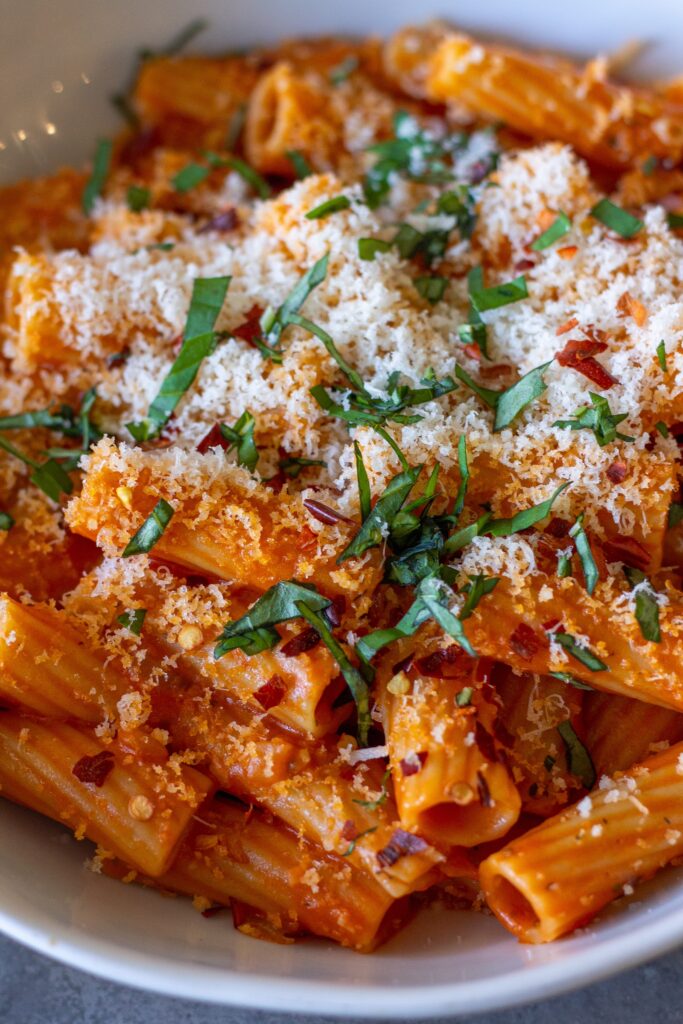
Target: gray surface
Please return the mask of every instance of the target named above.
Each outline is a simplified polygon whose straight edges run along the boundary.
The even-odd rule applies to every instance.
[[[323,1018],[307,1018],[216,1007],[151,995],[101,981],[53,962],[0,937],[0,1021],[4,1024],[220,1024],[294,1024],[323,1024]],[[683,948],[675,953],[616,978],[590,987],[580,992],[532,1006],[460,1020],[486,1024],[592,1024],[596,1021],[618,1024],[677,1024],[683,1020]]]

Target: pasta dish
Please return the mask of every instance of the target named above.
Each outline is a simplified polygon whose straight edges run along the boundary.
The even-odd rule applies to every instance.
[[[122,881],[189,896],[206,917],[230,907],[235,927],[247,935],[283,943],[311,934],[370,952],[430,901],[492,913],[521,941],[540,944],[568,934],[683,854],[683,507],[679,487],[683,408],[683,83],[637,87],[620,82],[619,58],[599,57],[585,65],[476,41],[439,22],[379,40],[313,39],[221,57],[190,55],[196,24],[162,52],[144,51],[131,86],[114,99],[126,123],[115,139],[99,139],[91,165],[0,189],[1,368],[0,377],[0,791],[90,841],[89,868]]]

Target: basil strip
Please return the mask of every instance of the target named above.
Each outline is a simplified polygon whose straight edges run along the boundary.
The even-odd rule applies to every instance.
[[[559,724],[557,728],[565,747],[568,770],[580,780],[586,789],[591,789],[596,781],[596,772],[590,755],[587,749],[579,739],[570,722],[568,720]]]
[[[456,363],[455,368],[455,377],[472,390],[489,408],[496,409],[500,392],[482,386],[476,383],[470,375]]]
[[[402,506],[416,482],[422,470],[421,466],[402,471],[392,479],[362,524],[359,531],[351,542],[337,558],[339,564],[352,557],[358,557],[370,548],[379,546],[385,538],[392,521]]]
[[[364,522],[370,514],[371,510],[371,491],[367,472],[364,463],[361,448],[357,441],[354,440],[354,452],[357,475],[359,494],[361,521]]]
[[[531,249],[538,252],[547,248],[566,235],[571,230],[571,220],[567,215],[560,211],[554,222],[531,244]]]
[[[90,215],[97,197],[101,195],[108,174],[112,152],[112,141],[105,139],[100,139],[97,144],[91,175],[84,189],[82,197],[82,209],[86,215]]]
[[[659,614],[659,606],[655,593],[647,576],[641,571],[624,565],[624,571],[632,587],[636,591],[635,598],[635,616],[640,628],[643,638],[654,643],[661,643],[661,637]]]
[[[305,214],[305,218],[309,220],[316,220],[323,219],[333,213],[348,209],[351,205],[349,198],[343,195],[340,195],[326,200],[310,210]]]
[[[470,705],[472,696],[474,691],[473,687],[465,687],[456,694],[455,702],[458,707],[466,707]]]
[[[616,440],[621,440],[625,442],[634,442],[635,438],[621,433],[615,428],[628,417],[628,413],[618,414],[612,413],[608,400],[603,396],[589,391],[592,405],[579,407],[574,413],[574,419],[554,421],[553,427],[575,430],[583,429],[592,430],[598,443],[602,447]]]
[[[470,296],[468,316],[468,323],[457,328],[460,341],[464,344],[476,344],[483,357],[489,359],[487,329],[479,312],[472,301],[472,293],[484,289],[483,270],[481,266],[474,266],[468,273],[467,279],[469,296]]]
[[[494,537],[505,537],[529,528],[544,519],[548,516],[557,497],[568,487],[568,482],[557,487],[550,497],[543,502],[520,512],[509,518],[490,520],[481,532]]]
[[[457,519],[461,514],[463,510],[470,476],[467,454],[466,436],[464,434],[459,438],[458,447],[458,463],[460,475],[460,482],[452,510],[451,515]]]
[[[151,193],[149,188],[143,186],[131,185],[127,191],[126,199],[128,208],[131,212],[139,212],[149,207],[151,199]]]
[[[211,151],[207,151],[204,155],[213,168],[229,168],[239,175],[261,199],[268,199],[272,194],[272,190],[266,181],[256,170],[243,160],[235,156],[224,158]]]
[[[569,535],[574,541],[577,552],[580,558],[585,578],[587,594],[592,595],[599,579],[599,573],[590,545],[588,537],[583,526],[584,513],[577,517],[575,525],[569,530]]]
[[[246,410],[238,419],[232,428],[226,424],[220,424],[220,432],[223,438],[230,442],[230,447],[226,450],[230,452],[234,446],[237,450],[237,460],[238,464],[246,467],[250,472],[254,471],[259,459],[259,453],[256,447],[254,439],[255,418]]]
[[[664,373],[667,371],[667,356],[666,352],[665,341],[662,339],[659,343],[656,350],[658,360],[660,367]]]
[[[160,540],[168,525],[175,511],[171,505],[163,499],[160,499],[150,514],[130,540],[122,552],[122,557],[127,558],[136,554],[149,552]]]
[[[595,672],[607,670],[608,666],[599,659],[590,649],[580,645],[577,641],[575,637],[570,634],[562,632],[549,634],[572,656],[591,671]]]
[[[492,592],[500,581],[500,577],[487,577],[481,574],[475,576],[470,578],[470,583],[463,589],[467,596],[459,616],[461,622],[471,616],[483,597]]]
[[[441,276],[422,276],[415,279],[414,283],[417,291],[425,300],[432,304],[435,304],[442,299],[448,284],[448,279]]]
[[[321,615],[314,611],[306,601],[301,601],[296,603],[300,614],[316,631],[336,661],[354,699],[357,708],[359,741],[362,745],[366,745],[371,722],[369,704],[369,693],[367,685],[360,672],[351,662],[340,644],[333,635],[328,625]]]
[[[469,545],[474,538],[483,534],[492,517],[491,513],[487,511],[473,523],[455,532],[448,537],[444,544],[444,552],[447,554],[453,554]]]
[[[328,77],[330,82],[333,86],[337,86],[343,83],[359,66],[359,58],[355,55],[350,55],[330,70]]]
[[[173,363],[149,409],[147,417],[141,421],[126,424],[128,430],[137,441],[147,441],[157,436],[168,421],[183,396],[193,383],[204,359],[214,351],[216,343],[215,324],[223,305],[231,277],[195,278],[181,350]]]
[[[667,213],[667,223],[669,228],[673,230],[679,230],[683,228],[683,215],[674,213]]]
[[[30,481],[55,502],[59,502],[62,493],[71,494],[73,487],[73,483],[64,468],[52,458],[41,464],[31,458],[0,436],[0,447],[34,470],[29,477]]]
[[[126,628],[136,636],[140,636],[147,612],[143,607],[136,609],[131,609],[126,611],[117,617],[117,622]]]
[[[302,180],[314,173],[310,165],[303,154],[297,150],[288,150],[284,153],[292,165],[297,179]]]
[[[190,191],[204,181],[210,173],[210,169],[195,162],[188,164],[175,174],[171,180],[171,183],[176,192],[183,193]]]
[[[668,528],[672,528],[680,524],[683,520],[683,504],[676,502],[672,502],[669,508],[667,523]]]
[[[631,238],[643,229],[643,221],[633,216],[613,203],[607,198],[602,198],[590,211],[590,216],[599,221],[622,237]]]
[[[498,432],[509,426],[524,408],[543,393],[547,387],[543,379],[543,374],[551,363],[547,362],[531,370],[510,387],[501,391],[496,391],[477,384],[466,371],[456,364],[455,376],[468,387],[488,406],[495,411],[493,431]]]
[[[296,284],[279,308],[274,312],[266,313],[262,319],[262,328],[264,332],[264,340],[269,347],[276,349],[281,335],[284,330],[292,320],[293,315],[299,313],[306,300],[313,290],[326,279],[329,259],[329,252],[312,265]]]
[[[240,649],[250,656],[271,648],[280,641],[280,636],[273,627],[278,624],[301,616],[299,605],[303,602],[316,612],[327,608],[332,602],[318,593],[313,587],[290,580],[276,583],[258,599],[244,616],[225,625],[214,651],[214,657],[217,661],[230,650]]]
[[[289,479],[297,479],[300,475],[302,469],[317,466],[326,466],[325,460],[317,460],[294,456],[285,456],[279,460],[278,467]]]
[[[390,251],[392,244],[381,239],[368,237],[358,239],[358,254],[360,259],[367,261],[372,261],[377,253]]]
[[[490,287],[476,287],[470,290],[470,300],[475,310],[479,313],[499,308],[528,297],[526,278],[522,275],[508,282]]]
[[[595,692],[593,687],[590,686],[569,673],[565,672],[550,671],[548,675],[561,681],[568,685],[580,690]]]
[[[8,513],[4,511],[0,511],[0,530],[7,532],[14,526],[15,522],[12,516]]]

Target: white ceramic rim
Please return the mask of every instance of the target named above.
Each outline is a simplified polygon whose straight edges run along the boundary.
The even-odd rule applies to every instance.
[[[400,988],[400,1002],[393,1002],[386,991],[363,983],[352,986],[274,977],[267,974],[245,974],[180,962],[171,970],[168,958],[144,954],[89,935],[74,937],[70,929],[57,929],[45,919],[45,928],[22,921],[0,907],[0,931],[14,940],[57,961],[111,981],[161,995],[229,1006],[295,1013],[311,1013],[326,1016],[415,1019],[503,1009],[543,1000],[604,979],[645,962],[674,949],[683,939],[683,910],[663,922],[659,917],[648,925],[640,925],[629,939],[619,935],[573,955],[571,960],[562,959],[535,967],[527,973],[519,970],[498,976],[494,987],[479,980]]]

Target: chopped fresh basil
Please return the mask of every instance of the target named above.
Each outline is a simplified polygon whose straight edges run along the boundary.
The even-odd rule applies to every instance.
[[[533,369],[508,388],[501,391],[497,391],[477,384],[468,373],[456,363],[455,376],[474,392],[485,404],[495,411],[494,432],[498,432],[508,427],[525,407],[541,395],[547,387],[542,376],[551,363],[545,363]]]
[[[475,576],[470,578],[470,583],[463,589],[467,596],[462,609],[459,615],[459,619],[463,621],[471,615],[478,605],[483,597],[487,595],[493,591],[500,580],[500,577],[487,577],[481,574]]]
[[[220,431],[223,438],[230,442],[230,447],[226,450],[229,452],[232,448],[236,448],[238,464],[246,467],[249,471],[253,472],[259,460],[259,453],[256,447],[254,439],[255,418],[246,410],[231,427],[224,423],[220,424]]]
[[[564,744],[566,753],[568,770],[580,780],[586,789],[591,789],[596,780],[596,772],[590,754],[585,746],[578,737],[569,720],[558,724],[558,731]]]
[[[643,174],[649,178],[657,168],[658,164],[658,160],[654,155],[650,155],[642,162],[641,169]]]
[[[238,105],[230,119],[225,139],[225,146],[226,150],[230,151],[234,150],[242,134],[246,121],[248,106],[243,102]]]
[[[458,446],[458,464],[460,475],[460,482],[458,490],[451,513],[456,520],[461,514],[463,510],[470,476],[467,454],[467,446],[466,437],[463,433],[459,439]]]
[[[624,571],[632,587],[635,591],[635,616],[640,628],[642,636],[647,640],[656,643],[661,643],[661,635],[659,617],[659,606],[655,592],[647,576],[641,571],[624,565]]]
[[[293,322],[293,316],[299,313],[309,295],[320,284],[326,279],[329,257],[329,252],[313,264],[300,279],[277,310],[270,308],[264,313],[261,319],[261,328],[263,332],[262,340],[266,354],[270,353],[281,354],[279,343],[282,333],[289,324]]]
[[[495,537],[502,537],[509,536],[526,529],[545,519],[549,515],[556,498],[570,485],[566,483],[557,487],[550,497],[543,502],[517,513],[510,518],[498,519],[490,519],[485,523],[481,533]]]
[[[487,329],[479,312],[472,301],[472,293],[484,290],[483,275],[483,268],[479,265],[471,268],[467,275],[468,291],[470,297],[468,315],[468,323],[460,326],[458,330],[458,335],[461,342],[466,345],[475,344],[479,349],[483,357],[488,359],[488,346]]]
[[[316,220],[323,219],[336,212],[348,209],[351,205],[349,198],[343,195],[340,195],[326,200],[310,210],[305,214],[305,218],[309,220]]]
[[[590,211],[591,216],[622,237],[631,238],[643,229],[644,225],[642,221],[616,205],[606,198],[602,198]]]
[[[531,245],[531,249],[538,252],[547,248],[566,235],[571,229],[571,220],[567,215],[560,211],[554,221]]]
[[[373,261],[377,253],[389,252],[392,247],[392,243],[377,238],[367,237],[358,239],[358,254],[360,259],[367,261]]]
[[[149,207],[151,199],[151,193],[149,188],[143,186],[131,185],[127,191],[127,204],[130,211],[135,212],[139,212]]]
[[[569,536],[573,539],[581,562],[588,594],[592,595],[599,579],[599,573],[590,545],[588,537],[583,526],[583,512],[577,519],[574,525],[569,532]]]
[[[266,180],[258,172],[242,159],[234,156],[224,158],[211,151],[206,151],[204,155],[213,168],[229,168],[239,175],[262,200],[271,197],[272,191]]]
[[[667,354],[666,352],[665,341],[662,339],[659,343],[656,350],[658,361],[661,368],[663,372],[667,372]]]
[[[588,648],[580,644],[575,637],[570,634],[562,632],[556,632],[549,635],[568,652],[572,656],[591,671],[595,672],[607,670],[608,666],[604,663]]]
[[[15,522],[12,516],[8,513],[4,511],[0,511],[0,531],[8,532],[13,527]]]
[[[363,522],[358,532],[351,542],[337,558],[338,564],[352,557],[358,557],[370,548],[379,546],[385,538],[394,518],[400,510],[419,477],[422,467],[417,467],[402,472],[392,478],[373,508]]]
[[[126,424],[128,430],[137,441],[144,441],[157,437],[171,416],[182,397],[193,384],[203,360],[214,351],[217,339],[214,327],[223,305],[231,277],[195,278],[181,349],[164,379],[156,396],[150,406],[145,420]]]
[[[171,505],[163,499],[160,499],[155,506],[150,514],[130,540],[122,552],[122,557],[126,558],[141,553],[147,553],[156,545],[163,535],[175,511]]]
[[[458,707],[466,707],[470,705],[472,696],[474,691],[472,687],[468,686],[459,691],[456,695],[455,701]]]
[[[553,677],[577,689],[587,691],[592,691],[595,689],[569,673],[565,672],[550,671],[548,674]]]
[[[362,745],[366,744],[371,724],[368,687],[360,672],[351,662],[340,644],[333,635],[325,619],[305,601],[297,601],[297,607],[301,615],[316,631],[336,661],[354,699],[357,711],[359,740]]]
[[[436,303],[442,299],[446,288],[448,284],[448,279],[441,276],[422,276],[415,279],[414,283],[417,291],[424,299],[432,304]]]
[[[184,167],[173,176],[171,183],[176,192],[181,193],[187,192],[195,188],[207,178],[210,172],[210,168],[192,161]]]
[[[301,473],[302,469],[315,466],[326,466],[325,460],[317,460],[293,456],[285,456],[279,460],[278,467],[289,479],[297,479]]]
[[[668,517],[668,527],[671,528],[675,527],[683,521],[683,504],[676,502],[672,502],[669,508]]]
[[[368,810],[373,811],[384,804],[388,797],[388,788],[387,784],[391,777],[391,769],[389,766],[384,773],[381,780],[381,792],[380,797],[374,800],[362,800],[353,798],[353,802],[364,807]]]
[[[469,525],[458,530],[451,534],[446,540],[444,544],[444,552],[447,554],[454,554],[469,545],[474,538],[483,534],[486,528],[492,519],[492,514],[487,511],[474,522]]]
[[[356,466],[358,486],[361,517],[363,523],[371,513],[371,491],[367,472],[364,463],[361,449],[357,441],[354,440],[354,453]]]
[[[328,75],[330,83],[334,86],[338,86],[348,79],[351,74],[356,71],[359,65],[359,58],[355,55],[349,55],[337,65],[330,70]]]
[[[602,447],[616,440],[621,440],[625,442],[634,442],[635,438],[621,433],[615,429],[623,421],[627,419],[628,413],[618,414],[612,413],[608,400],[603,396],[589,392],[592,405],[583,406],[575,411],[572,419],[555,421],[553,426],[558,428],[576,430],[585,429],[593,431],[598,444]]]
[[[273,627],[278,624],[301,616],[299,606],[303,601],[316,612],[328,608],[331,602],[318,593],[313,587],[293,581],[281,581],[273,586],[258,599],[244,616],[225,625],[214,651],[214,658],[218,660],[231,650],[240,649],[250,656],[271,648],[280,641],[280,636]]]
[[[129,609],[117,617],[118,622],[136,636],[140,636],[147,612],[145,608]]]
[[[667,438],[671,435],[668,426],[662,421],[660,420],[655,423],[655,428],[658,432],[663,438]]]
[[[0,436],[0,447],[34,470],[29,477],[30,481],[55,502],[59,502],[62,493],[69,495],[73,489],[73,484],[65,469],[53,459],[49,458],[46,462],[40,463],[31,458]]]
[[[556,762],[553,756],[547,755],[544,760],[544,767],[547,772],[551,772]]]
[[[349,845],[345,851],[341,853],[342,858],[350,856],[355,852],[356,846],[360,839],[377,831],[379,826],[372,826],[360,832],[349,844]]]
[[[105,139],[100,139],[97,144],[91,176],[85,186],[82,198],[82,208],[86,215],[91,214],[96,198],[101,195],[109,170],[112,152],[112,141]]]
[[[297,150],[287,150],[285,154],[294,168],[295,175],[298,180],[303,180],[314,173],[312,168],[303,154]]]
[[[569,578],[572,574],[572,565],[571,556],[564,552],[558,553],[558,559],[557,574],[558,578]]]
[[[529,296],[525,276],[519,276],[511,281],[490,287],[476,287],[470,290],[470,300],[476,311],[480,314],[486,311],[496,309],[514,303]]]
[[[678,230],[683,229],[683,215],[674,213],[667,213],[667,223],[670,229],[674,230]]]
[[[458,184],[439,196],[437,203],[437,213],[454,217],[462,239],[470,238],[476,221],[475,212],[476,199],[471,190],[466,185]]]

